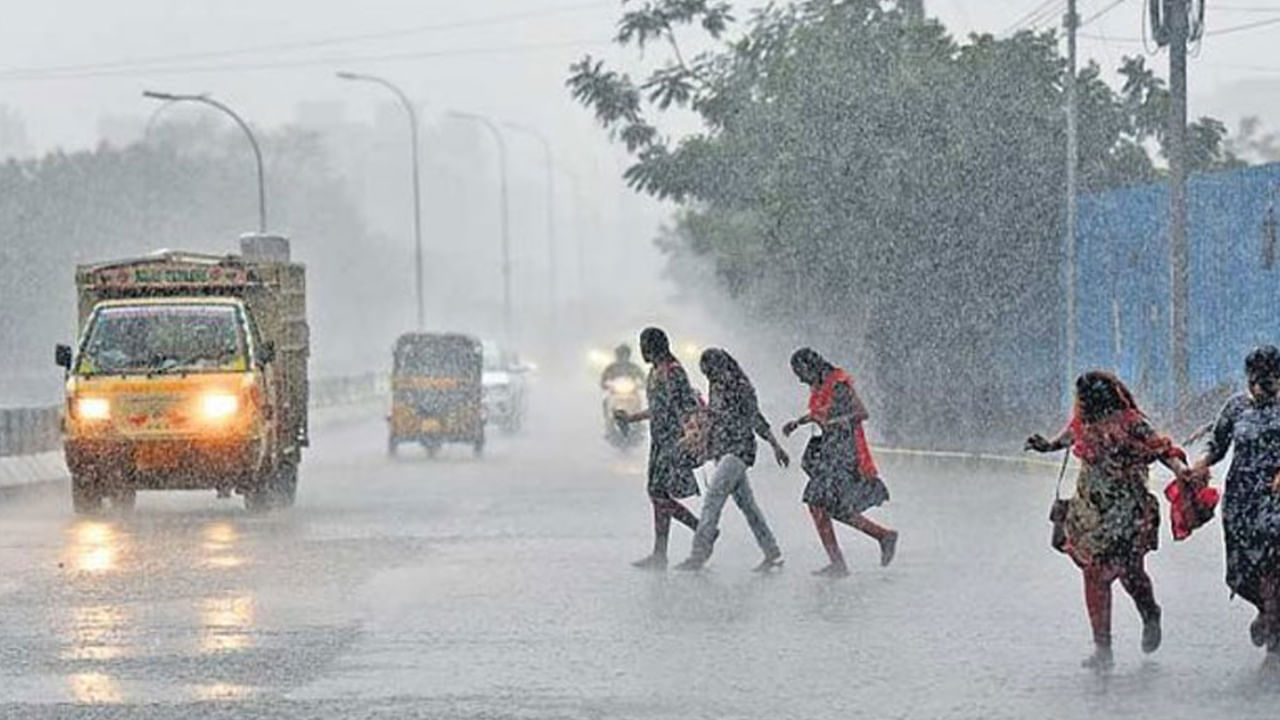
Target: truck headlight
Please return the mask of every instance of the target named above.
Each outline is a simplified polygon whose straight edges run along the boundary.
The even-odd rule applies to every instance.
[[[201,415],[207,420],[223,420],[235,414],[239,408],[239,399],[234,395],[223,393],[210,393],[203,396],[200,401],[200,407]]]
[[[110,418],[110,404],[108,400],[104,398],[88,397],[77,398],[75,407],[76,416],[81,419],[88,420],[105,420]]]

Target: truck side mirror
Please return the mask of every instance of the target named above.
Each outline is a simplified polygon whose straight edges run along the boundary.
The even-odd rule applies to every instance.
[[[72,350],[70,346],[63,344],[58,344],[55,348],[55,364],[69,371],[72,365]]]
[[[259,351],[259,360],[261,364],[265,365],[274,361],[276,357],[276,350],[274,342],[270,341],[264,341]]]

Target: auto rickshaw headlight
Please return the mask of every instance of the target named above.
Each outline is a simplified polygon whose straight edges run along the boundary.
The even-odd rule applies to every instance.
[[[78,418],[85,420],[105,420],[110,418],[110,403],[106,398],[90,397],[81,397],[76,400],[75,409],[75,413]]]
[[[239,400],[235,395],[224,393],[208,393],[201,397],[200,408],[201,415],[207,420],[223,420],[235,414],[239,408]]]

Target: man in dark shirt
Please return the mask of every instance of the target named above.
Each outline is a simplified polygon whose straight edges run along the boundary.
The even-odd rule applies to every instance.
[[[676,568],[683,570],[699,570],[710,557],[718,532],[718,523],[724,505],[731,495],[744,515],[765,557],[756,570],[765,571],[781,564],[781,551],[763,515],[755,501],[746,472],[756,461],[756,436],[770,442],[779,465],[786,466],[790,459],[773,434],[767,421],[759,410],[757,396],[751,383],[736,361],[724,350],[713,348],[703,353],[699,364],[710,384],[710,398],[702,431],[706,438],[700,438],[696,426],[683,443],[687,446],[706,442],[705,457],[717,462],[703,505],[702,515],[696,532],[690,557]]]
[[[631,348],[625,343],[618,346],[615,350],[615,360],[604,369],[601,378],[601,388],[604,389],[611,381],[624,378],[631,379],[639,385],[644,383],[645,373],[639,366],[630,360]]]

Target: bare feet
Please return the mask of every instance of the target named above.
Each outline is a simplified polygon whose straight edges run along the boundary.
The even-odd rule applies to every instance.
[[[692,556],[675,566],[674,569],[680,571],[699,571],[705,566],[706,560]]]
[[[1096,672],[1106,672],[1111,670],[1114,666],[1114,660],[1112,651],[1109,646],[1097,645],[1094,654],[1082,662],[1082,667],[1093,670]]]
[[[667,556],[655,553],[632,563],[634,567],[645,570],[664,570],[667,565]]]
[[[821,569],[813,572],[813,575],[821,577],[838,578],[846,577],[850,574],[846,565],[842,563],[832,563]]]

